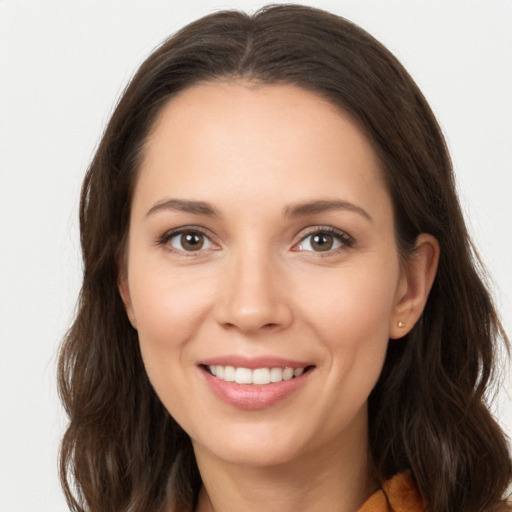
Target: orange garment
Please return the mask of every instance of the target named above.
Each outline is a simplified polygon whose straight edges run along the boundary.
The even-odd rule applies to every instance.
[[[382,483],[382,488],[371,496],[363,505],[358,512],[424,512],[426,508],[423,500],[417,488],[411,478],[407,473],[401,473]]]

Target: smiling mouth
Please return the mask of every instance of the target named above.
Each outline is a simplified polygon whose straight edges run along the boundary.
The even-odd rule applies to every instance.
[[[314,366],[313,365],[297,368],[283,367],[261,368],[253,369],[241,367],[214,365],[202,365],[205,370],[211,375],[226,382],[231,382],[239,384],[262,386],[289,380],[297,378],[311,370]]]

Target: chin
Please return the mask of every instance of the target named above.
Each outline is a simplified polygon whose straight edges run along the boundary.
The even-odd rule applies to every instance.
[[[285,433],[280,429],[274,430],[265,425],[255,425],[248,429],[244,428],[241,432],[233,428],[227,428],[218,436],[210,436],[203,443],[201,439],[192,441],[197,456],[208,452],[213,458],[222,460],[230,464],[253,467],[260,467],[277,466],[290,463],[304,455],[311,443],[301,435],[297,436],[292,433]]]

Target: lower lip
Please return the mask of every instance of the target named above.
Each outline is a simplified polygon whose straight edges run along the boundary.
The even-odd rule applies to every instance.
[[[209,387],[216,396],[226,403],[235,407],[243,409],[262,409],[273,405],[283,400],[294,393],[307,382],[312,369],[295,378],[265,385],[258,385],[238,384],[234,382],[228,382],[211,375],[206,369],[200,368],[203,374]]]

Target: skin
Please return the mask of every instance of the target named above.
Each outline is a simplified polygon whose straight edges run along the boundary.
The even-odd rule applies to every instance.
[[[400,260],[395,241],[393,210],[378,160],[367,139],[352,120],[322,98],[294,86],[260,86],[243,82],[216,82],[191,87],[167,103],[149,135],[133,198],[125,267],[120,279],[120,290],[132,325],[137,329],[147,374],[164,405],[191,437],[204,484],[198,503],[198,511],[355,511],[376,488],[368,458],[367,433],[367,398],[380,375],[389,339],[402,337],[420,317],[434,277],[439,253],[437,242],[429,235],[420,235],[414,256]],[[304,361],[314,366],[299,390],[275,404],[258,410],[244,410],[222,401],[207,387],[199,361],[228,354],[252,357],[266,355]],[[206,233],[201,250],[186,250],[181,235],[168,235],[170,230],[189,226]],[[332,227],[349,235],[350,239],[333,237],[333,249],[319,252],[310,235]],[[205,202],[218,213],[214,216],[161,205],[170,200]],[[313,201],[343,201],[342,207],[292,214],[293,208]]]

